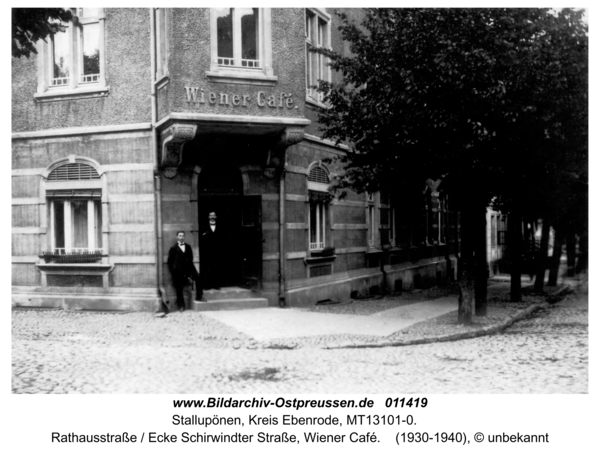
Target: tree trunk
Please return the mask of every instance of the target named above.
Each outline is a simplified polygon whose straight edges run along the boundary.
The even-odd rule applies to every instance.
[[[537,271],[536,278],[534,286],[534,291],[538,293],[542,293],[543,289],[546,271],[548,263],[548,250],[549,240],[550,226],[548,220],[543,220],[542,227],[542,234],[540,246],[540,250],[538,251],[537,262]]]
[[[473,224],[474,218],[472,214],[473,209],[472,205],[464,205],[461,209],[461,251],[459,263],[458,284],[459,288],[458,323],[465,324],[471,324],[474,310],[474,259],[473,255],[474,251],[474,231]]]
[[[474,231],[475,244],[474,248],[475,256],[475,315],[479,316],[483,316],[487,315],[487,287],[489,275],[489,271],[487,259],[487,209],[484,205],[483,209],[478,208],[475,212],[474,226],[475,232]]]
[[[511,258],[511,289],[510,293],[512,302],[521,302],[522,298],[521,289],[521,261],[522,239],[522,220],[520,212],[518,210],[514,210],[508,219],[510,236],[509,243],[509,251]]]
[[[576,252],[576,239],[574,233],[569,232],[566,238],[567,260],[567,276],[572,278],[575,274]]]
[[[563,239],[560,231],[555,228],[553,251],[550,267],[548,281],[547,286],[556,286],[558,282],[558,276],[560,264],[560,260],[562,255]]]
[[[584,231],[579,238],[579,255],[577,263],[577,272],[583,272],[587,271],[588,267],[588,248],[589,248],[587,231]]]

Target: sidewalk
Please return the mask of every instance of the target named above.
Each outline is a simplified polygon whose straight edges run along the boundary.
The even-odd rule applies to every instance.
[[[501,277],[491,280],[488,289],[488,310],[486,316],[474,316],[471,326],[457,323],[458,298],[455,294],[425,301],[413,302],[403,300],[403,295],[354,302],[350,305],[331,306],[323,308],[274,308],[205,312],[204,315],[252,338],[266,348],[293,348],[301,346],[317,346],[323,348],[360,348],[408,345],[459,340],[497,333],[502,331],[518,321],[531,316],[536,311],[549,307],[546,296],[533,294],[527,280],[523,282],[523,301],[519,303],[510,302],[510,279]],[[562,286],[544,289],[548,292],[564,289],[567,284],[570,288],[581,287],[583,279],[562,279]]]

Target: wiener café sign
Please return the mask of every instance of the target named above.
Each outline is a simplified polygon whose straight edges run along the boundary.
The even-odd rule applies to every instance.
[[[287,93],[269,94],[263,91],[258,91],[255,95],[226,93],[222,92],[206,92],[202,87],[184,87],[188,104],[204,104],[222,106],[245,107],[249,107],[256,103],[257,107],[276,109],[291,109],[295,107],[293,98],[291,93]]]

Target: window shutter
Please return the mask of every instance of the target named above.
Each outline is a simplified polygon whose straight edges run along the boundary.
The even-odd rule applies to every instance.
[[[328,174],[326,170],[320,166],[314,166],[310,171],[308,181],[312,182],[325,184],[329,184],[329,178]]]
[[[90,165],[79,163],[70,163],[58,167],[51,172],[48,177],[49,182],[50,181],[88,180],[101,179],[96,169]]]

